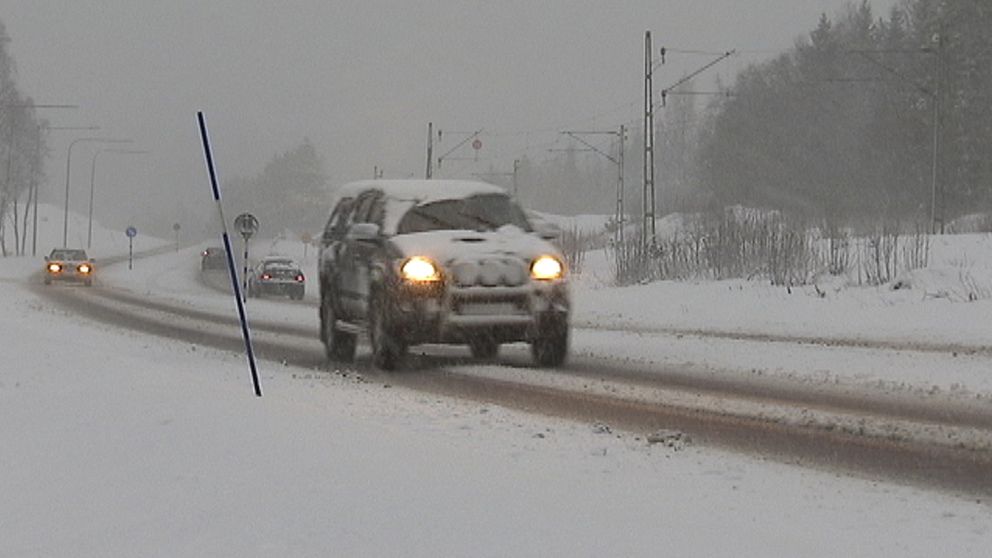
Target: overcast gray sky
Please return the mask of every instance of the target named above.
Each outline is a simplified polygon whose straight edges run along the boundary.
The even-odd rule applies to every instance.
[[[103,134],[135,139],[135,146],[153,151],[149,156],[100,156],[98,200],[108,205],[112,197],[134,208],[126,218],[139,221],[148,211],[179,214],[210,200],[195,123],[195,111],[206,112],[221,178],[255,174],[274,153],[290,149],[309,136],[323,157],[332,184],[369,177],[377,164],[389,178],[423,175],[427,121],[450,133],[439,148],[443,153],[460,139],[456,132],[485,128],[479,161],[452,161],[443,171],[453,177],[507,166],[520,154],[542,159],[556,129],[613,127],[636,117],[641,108],[644,32],[651,29],[656,47],[713,51],[738,49],[744,52],[706,74],[703,84],[719,73],[727,84],[739,68],[787,48],[814,27],[820,13],[835,14],[847,0],[584,0],[392,1],[293,0],[270,2],[246,0],[1,0],[0,19],[6,24],[20,88],[37,102],[78,104],[79,110],[45,111],[53,126],[101,125]],[[66,144],[73,134],[54,132],[47,166],[49,193],[61,203]],[[664,87],[713,57],[672,54],[656,74],[656,88]],[[73,199],[81,202],[96,146],[82,144],[73,149]],[[875,15],[885,15],[896,0],[874,0]]]

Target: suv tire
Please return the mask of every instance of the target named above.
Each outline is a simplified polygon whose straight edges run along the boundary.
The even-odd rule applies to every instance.
[[[562,365],[566,360],[568,349],[568,330],[567,319],[553,318],[542,320],[542,326],[538,336],[531,342],[531,350],[534,361],[539,367],[557,367]]]
[[[389,313],[384,295],[377,293],[372,296],[370,301],[368,325],[372,352],[372,359],[375,366],[383,370],[394,370],[406,354],[407,347],[396,334],[389,320]]]
[[[353,360],[356,352],[356,338],[355,334],[342,331],[335,328],[336,316],[333,297],[328,290],[324,290],[321,297],[320,316],[321,321],[320,325],[321,337],[324,344],[326,356],[331,360],[349,362]]]

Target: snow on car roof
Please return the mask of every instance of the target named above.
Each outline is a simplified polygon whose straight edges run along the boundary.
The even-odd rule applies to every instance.
[[[411,201],[421,204],[448,199],[459,199],[481,194],[506,194],[505,190],[498,186],[478,181],[458,180],[443,180],[406,179],[402,180],[368,180],[349,183],[342,186],[334,191],[335,204],[338,199],[355,196],[366,190],[373,189],[381,190],[387,197],[398,200]]]

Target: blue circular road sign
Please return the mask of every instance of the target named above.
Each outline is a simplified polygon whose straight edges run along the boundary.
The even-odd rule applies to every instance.
[[[126,236],[130,238],[136,237],[137,233],[137,229],[133,226],[128,226],[125,232]]]

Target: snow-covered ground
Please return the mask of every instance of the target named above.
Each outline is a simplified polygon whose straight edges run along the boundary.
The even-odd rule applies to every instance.
[[[581,312],[577,323],[624,329],[680,328],[817,337],[933,343],[938,342],[982,346],[991,345],[992,333],[984,319],[992,309],[992,235],[986,234],[936,236],[931,241],[931,264],[928,268],[903,274],[898,279],[901,288],[893,289],[891,283],[875,287],[849,285],[842,279],[826,276],[815,286],[786,288],[759,281],[736,280],[683,282],[665,281],[619,288],[612,286],[613,278],[607,254],[600,250],[588,254],[576,298],[587,312]],[[969,302],[968,292],[977,292],[979,300]]]
[[[646,443],[629,434],[405,390],[342,374],[262,363],[263,399],[253,398],[243,356],[119,329],[70,314],[35,295],[24,285],[41,265],[37,258],[0,259],[0,495],[0,556],[323,556],[327,555],[624,556],[985,556],[992,541],[992,506],[976,499],[815,471],[692,445],[680,450]],[[846,381],[895,381],[907,367],[918,385],[943,384],[946,367],[971,391],[988,391],[983,355],[895,354],[846,349],[846,362],[826,346],[816,362],[784,344],[733,346],[715,355],[708,338],[651,333],[666,328],[854,336],[930,341],[929,331],[952,327],[945,339],[984,345],[979,318],[989,302],[961,303],[921,296],[886,304],[887,293],[845,288],[824,299],[753,284],[660,284],[618,289],[606,285],[592,264],[576,285],[577,321],[591,328],[576,330],[575,350],[594,353],[621,352],[652,362],[668,359],[728,373],[760,365],[773,374],[833,375]],[[219,312],[234,311],[230,298],[198,283],[198,248],[100,270],[101,282]],[[312,305],[253,299],[248,306],[253,318],[316,324]],[[640,330],[640,338],[604,330],[600,327]],[[877,329],[859,325],[862,319],[876,319]],[[119,246],[97,257],[122,253]]]

